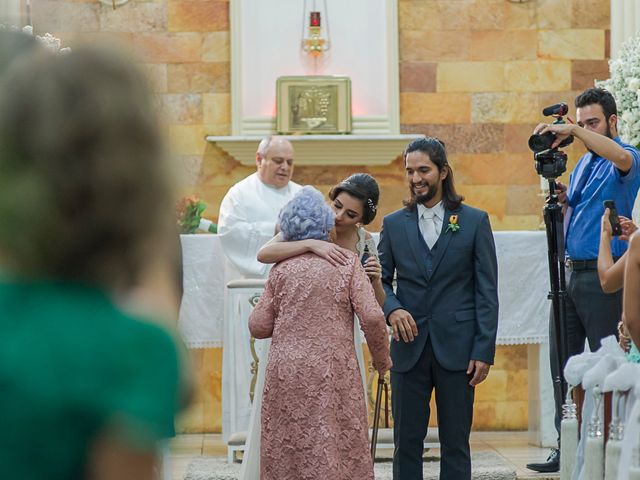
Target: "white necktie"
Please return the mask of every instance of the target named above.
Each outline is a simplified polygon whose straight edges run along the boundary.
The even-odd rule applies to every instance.
[[[437,230],[435,213],[432,211],[425,211],[422,216],[423,235],[428,246],[430,250],[436,242],[439,236],[439,232]]]

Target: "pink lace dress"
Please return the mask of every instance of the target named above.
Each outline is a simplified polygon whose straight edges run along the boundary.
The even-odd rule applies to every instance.
[[[262,402],[261,480],[348,479],[373,479],[373,466],[368,449],[367,416],[361,379],[354,347],[353,314],[358,314],[375,366],[390,366],[389,345],[384,316],[376,301],[372,287],[355,253],[348,266],[334,267],[325,260],[312,254],[305,254],[280,262],[271,271],[264,293],[249,319],[249,328],[255,338],[272,337]]]

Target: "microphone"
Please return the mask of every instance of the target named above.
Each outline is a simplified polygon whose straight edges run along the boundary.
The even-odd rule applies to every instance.
[[[562,102],[557,104],[549,106],[543,109],[542,114],[545,116],[559,115],[560,116],[566,115],[568,112],[568,107],[566,103]]]

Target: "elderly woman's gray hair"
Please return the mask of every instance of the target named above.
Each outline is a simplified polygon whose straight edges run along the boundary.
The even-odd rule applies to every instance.
[[[281,232],[285,241],[293,241],[311,239],[328,240],[329,233],[334,227],[335,215],[326,202],[323,195],[317,190],[310,186],[305,186],[281,209],[279,216],[279,220]]]

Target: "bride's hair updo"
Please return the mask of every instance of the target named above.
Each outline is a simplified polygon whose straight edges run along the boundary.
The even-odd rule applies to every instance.
[[[329,194],[329,198],[333,201],[341,192],[345,192],[361,201],[363,206],[363,214],[361,223],[367,225],[373,221],[377,213],[379,197],[379,187],[376,181],[371,175],[364,173],[357,173],[350,176],[332,188]]]

